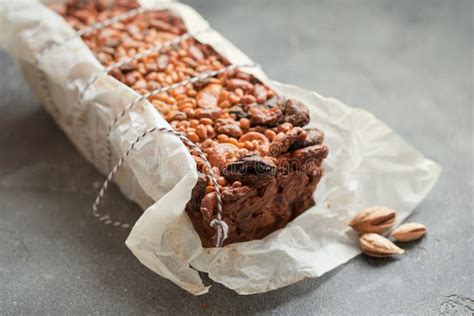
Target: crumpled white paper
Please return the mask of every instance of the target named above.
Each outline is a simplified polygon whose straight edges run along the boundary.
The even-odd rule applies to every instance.
[[[196,270],[207,272],[210,278],[241,294],[261,293],[292,284],[306,277],[317,277],[345,262],[360,253],[355,234],[346,226],[349,219],[361,208],[376,205],[388,206],[398,211],[398,224],[406,218],[433,187],[441,171],[437,164],[425,158],[389,128],[366,111],[349,107],[335,99],[325,98],[314,92],[272,81],[259,68],[245,69],[281,94],[304,102],[311,111],[311,125],[323,129],[330,152],[325,162],[325,174],[316,191],[317,204],[285,227],[260,240],[229,245],[221,249],[202,249],[198,236],[184,210],[197,179],[195,164],[184,145],[173,136],[156,133],[145,138],[131,155],[127,163],[116,176],[115,181],[125,195],[146,209],[131,231],[125,244],[144,265],[188,291],[196,295],[208,292],[209,287],[204,285]],[[107,128],[114,116],[138,97],[137,93],[111,77],[103,76],[87,90],[83,100],[79,102],[79,93],[94,74],[103,68],[82,41],[76,38],[55,46],[40,56],[39,51],[52,43],[62,43],[75,32],[62,18],[34,0],[20,0],[0,3],[0,45],[13,56],[36,95],[82,154],[104,174],[108,173],[105,149]],[[149,102],[142,102],[121,119],[111,136],[114,162],[120,157],[138,135],[150,127],[170,127]],[[191,33],[208,28],[207,22],[191,8],[180,3],[145,0],[142,5],[152,8],[166,7],[182,17]],[[196,36],[200,41],[209,44],[235,65],[251,62],[249,58],[214,30]]]

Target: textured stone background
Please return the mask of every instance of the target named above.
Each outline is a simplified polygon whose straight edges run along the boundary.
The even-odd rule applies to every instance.
[[[219,30],[262,65],[272,78],[315,90],[326,96],[335,96],[350,105],[367,109],[386,122],[427,156],[439,162],[445,168],[440,181],[425,201],[418,208],[411,219],[426,224],[430,230],[426,238],[410,246],[405,256],[398,259],[374,260],[361,256],[318,279],[308,280],[267,294],[241,297],[216,284],[209,295],[195,298],[148,270],[137,261],[124,245],[125,232],[99,224],[90,214],[90,207],[103,177],[85,162],[32,96],[9,57],[0,52],[0,314],[106,314],[151,313],[304,314],[462,313],[474,313],[473,224],[473,2],[468,0],[365,1],[196,0],[188,1]],[[123,218],[134,220],[141,212],[116,192],[111,191],[106,206]]]

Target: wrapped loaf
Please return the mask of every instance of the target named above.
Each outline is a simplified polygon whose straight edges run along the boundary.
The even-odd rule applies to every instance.
[[[430,191],[440,172],[439,166],[427,159],[371,114],[303,89],[273,81],[243,53],[210,27],[206,21],[191,8],[180,3],[149,0],[133,1],[88,1],[70,1],[49,7],[35,0],[19,0],[0,3],[0,45],[10,53],[41,103],[85,158],[105,175],[115,175],[113,179],[125,196],[142,207],[145,211],[136,223],[121,223],[114,218],[112,210],[99,218],[103,223],[124,227],[133,226],[125,244],[144,265],[193,294],[206,294],[210,288],[201,281],[198,271],[206,272],[211,279],[242,294],[261,293],[288,285],[308,277],[317,277],[359,254],[356,236],[350,233],[346,224],[358,209],[373,205],[386,205],[398,210],[398,221],[402,221]],[[216,247],[214,219],[220,220],[227,225],[222,247]],[[121,63],[150,49],[158,42],[164,45],[152,54]],[[154,95],[155,89],[175,86]],[[318,203],[314,204],[317,185]]]
[[[183,133],[204,152],[216,175],[222,196],[223,219],[229,229],[223,244],[259,239],[278,229],[315,204],[313,194],[323,173],[322,162],[329,152],[323,144],[323,133],[317,129],[303,129],[309,122],[309,111],[303,103],[278,95],[252,75],[237,69],[223,72],[218,76],[180,86],[162,93],[151,95],[148,99],[174,129]],[[191,36],[179,41],[179,36],[189,33],[181,18],[166,10],[160,10],[141,13],[81,37],[104,67],[109,67],[126,58],[131,58],[157,45],[178,39],[174,45],[160,51],[111,69],[111,75],[144,96],[155,90],[185,81],[209,71],[217,71],[229,65],[229,61],[219,54],[210,46],[201,43]],[[213,239],[216,233],[210,222],[217,218],[216,196],[203,159],[191,148],[191,153],[196,161],[199,177],[186,210],[205,247],[215,247]],[[94,24],[140,7],[136,1],[85,1],[73,0],[53,7],[61,15],[78,31]]]

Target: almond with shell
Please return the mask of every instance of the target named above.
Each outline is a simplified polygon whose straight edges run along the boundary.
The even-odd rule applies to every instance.
[[[381,233],[392,227],[394,225],[396,217],[396,213],[394,210],[384,207],[371,207],[363,210],[358,213],[352,220],[349,224],[353,229],[360,233]]]
[[[396,229],[391,233],[391,235],[396,241],[407,242],[413,241],[419,239],[425,235],[427,231],[427,230],[426,226],[418,223],[407,223],[402,225]]]
[[[393,255],[402,254],[404,253],[404,250],[400,248],[386,238],[378,234],[372,233],[366,233],[359,237],[360,246],[363,252],[368,255],[374,257],[388,257]]]

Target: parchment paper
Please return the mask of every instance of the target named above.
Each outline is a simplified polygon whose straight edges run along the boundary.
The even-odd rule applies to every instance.
[[[335,99],[323,97],[314,92],[272,81],[258,68],[244,69],[283,95],[303,101],[311,111],[311,125],[324,130],[330,153],[325,162],[325,174],[316,192],[317,205],[305,212],[284,228],[271,234],[262,240],[233,244],[220,249],[203,249],[196,233],[184,210],[197,179],[195,164],[185,146],[173,136],[156,133],[147,137],[139,144],[114,180],[128,198],[138,203],[145,211],[134,226],[126,242],[133,254],[147,267],[195,295],[207,293],[210,286],[205,286],[196,270],[207,272],[210,278],[241,294],[261,293],[294,283],[306,277],[317,277],[359,254],[356,236],[347,226],[349,219],[362,208],[375,205],[387,206],[398,210],[397,225],[406,218],[433,187],[441,171],[440,166],[424,157],[389,128],[366,111],[349,107]],[[35,0],[20,0],[0,3],[0,45],[12,55],[32,89],[44,106],[82,154],[104,174],[108,174],[105,149],[107,128],[114,117],[139,95],[110,76],[102,76],[87,91],[83,99],[79,101],[79,93],[94,74],[103,68],[79,38],[67,40],[75,31],[59,16]],[[152,126],[170,127],[148,101],[138,105],[121,120],[111,135],[114,162],[120,157],[138,135]],[[152,8],[166,7],[182,17],[191,33],[208,27],[207,22],[191,8],[181,3],[145,0],[142,5]],[[232,63],[241,64],[251,62],[249,58],[214,30],[198,35],[198,40],[211,45]],[[38,53],[53,43],[63,43],[52,47],[43,53]]]

